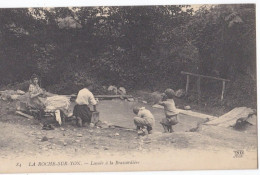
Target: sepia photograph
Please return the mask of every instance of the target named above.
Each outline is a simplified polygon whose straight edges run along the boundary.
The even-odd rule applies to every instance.
[[[143,171],[208,170],[258,170],[257,84],[256,29],[256,4],[250,3],[240,4],[194,4],[111,6],[32,7],[24,8],[0,8],[0,154],[0,173],[108,172]]]

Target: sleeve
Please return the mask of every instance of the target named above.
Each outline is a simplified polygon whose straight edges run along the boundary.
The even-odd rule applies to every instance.
[[[165,106],[165,102],[163,101],[161,101],[157,104],[164,106]]]
[[[30,83],[29,87],[28,92],[31,92],[33,87],[32,86]]]
[[[29,97],[32,98],[32,97],[35,93],[34,90],[34,86],[31,84],[30,84],[28,92],[29,92]]]
[[[34,92],[34,86],[31,84],[30,83],[29,90],[28,91],[30,95],[32,94],[36,94]]]
[[[95,105],[97,104],[97,102],[94,97],[94,96],[90,91],[89,98],[90,104]]]

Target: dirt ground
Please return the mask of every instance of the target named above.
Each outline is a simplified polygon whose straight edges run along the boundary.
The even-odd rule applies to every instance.
[[[0,159],[7,159],[13,157],[18,157],[40,155],[65,155],[74,157],[78,155],[95,155],[121,153],[122,155],[137,152],[151,152],[155,151],[164,152],[168,150],[205,150],[218,151],[223,149],[255,151],[257,150],[257,131],[256,127],[251,127],[245,131],[236,131],[230,128],[220,128],[212,126],[202,126],[195,132],[175,131],[177,132],[165,134],[159,131],[154,132],[154,134],[143,136],[138,136],[136,132],[117,128],[92,128],[86,127],[80,128],[76,127],[74,121],[68,122],[61,127],[55,127],[55,130],[44,131],[38,120],[32,120],[16,115],[14,102],[10,102],[0,101],[0,126],[1,130],[0,139]]]

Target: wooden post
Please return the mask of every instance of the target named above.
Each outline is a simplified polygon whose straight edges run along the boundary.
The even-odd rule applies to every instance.
[[[187,75],[186,88],[186,96],[188,93],[189,81],[189,75]]]
[[[199,76],[197,80],[197,86],[198,98],[198,102],[200,105],[200,102],[201,98],[200,100],[201,95],[200,82],[201,77]]]
[[[222,88],[221,101],[223,101],[224,94],[225,86],[225,81],[222,81]]]

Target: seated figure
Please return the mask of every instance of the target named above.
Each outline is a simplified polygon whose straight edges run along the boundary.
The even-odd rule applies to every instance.
[[[29,86],[29,91],[30,107],[31,107],[35,109],[43,110],[45,109],[45,105],[43,104],[45,104],[46,96],[47,96],[46,91],[41,88],[40,87],[38,83],[39,81],[38,76],[34,74],[31,78],[31,84]]]
[[[66,116],[67,116],[69,111],[68,111],[70,103],[70,98],[66,96],[53,94],[48,92],[41,88],[40,87],[38,83],[39,81],[38,76],[34,74],[31,79],[31,83],[29,87],[29,107],[33,109],[37,110],[40,117],[41,118],[43,114],[50,113],[55,116],[57,122],[61,125],[62,122],[61,117],[61,111]]]

